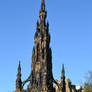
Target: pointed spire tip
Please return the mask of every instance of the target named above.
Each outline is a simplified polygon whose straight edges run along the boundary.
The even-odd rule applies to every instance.
[[[65,76],[65,71],[64,64],[62,64],[62,76]]]
[[[46,1],[42,0],[41,9],[43,12],[45,9],[45,2]]]

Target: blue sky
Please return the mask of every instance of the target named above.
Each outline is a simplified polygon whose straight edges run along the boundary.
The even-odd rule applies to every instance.
[[[81,85],[85,78],[86,74],[89,70],[92,70],[92,0],[46,0],[47,19],[48,19],[50,27],[51,40],[51,44],[53,61],[53,72],[54,78],[60,80],[61,74],[62,65],[64,62],[65,66],[66,76],[67,77],[71,79],[73,84],[80,85]],[[20,59],[21,63],[22,71],[22,80],[24,80],[29,76],[31,69],[31,62],[32,50],[34,43],[34,35],[36,28],[36,21],[39,20],[39,12],[41,4],[41,0],[0,0],[0,76],[0,92],[11,92],[16,89],[15,88],[15,84],[17,71],[17,67]]]

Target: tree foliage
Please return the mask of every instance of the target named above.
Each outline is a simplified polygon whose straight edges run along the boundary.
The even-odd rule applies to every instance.
[[[87,75],[86,82],[84,84],[84,92],[92,92],[92,72],[88,72],[88,77]]]

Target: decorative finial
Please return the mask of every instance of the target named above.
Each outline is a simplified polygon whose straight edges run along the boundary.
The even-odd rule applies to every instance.
[[[43,26],[41,27],[42,29],[45,25],[45,21],[47,16],[47,12],[45,10],[45,2],[46,1],[42,0],[41,7],[41,9],[39,13],[40,21],[40,26]]]
[[[42,0],[41,9],[43,11],[45,11],[45,2],[46,1]]]
[[[64,64],[62,64],[62,77],[65,77],[65,73]]]
[[[19,62],[18,71],[18,75],[16,75],[21,77],[21,69],[20,60]]]
[[[62,92],[66,92],[66,88],[65,77],[65,73],[64,64],[62,64],[62,72],[61,83],[60,84],[62,88],[59,90]]]
[[[17,75],[16,84],[16,88],[17,90],[21,90],[22,89],[22,85],[21,76],[21,69],[20,60],[19,62],[18,71]]]

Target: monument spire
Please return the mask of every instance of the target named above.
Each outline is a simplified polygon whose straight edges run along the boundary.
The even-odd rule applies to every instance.
[[[64,64],[62,66],[62,77],[65,77],[65,73]]]
[[[60,86],[61,84],[61,92],[66,92],[66,88],[65,84],[66,86],[65,79],[65,74],[64,63],[62,66],[62,72],[61,81]]]
[[[45,2],[46,1],[42,0],[41,7],[41,9],[39,13],[40,21],[40,30],[45,29],[46,24],[45,21],[46,23],[47,12],[45,10]]]
[[[50,47],[50,35],[48,31],[49,31],[49,25],[48,21],[46,24],[46,17],[47,13],[45,9],[45,2],[46,1],[42,0],[41,7],[39,14],[40,20],[40,24],[37,20],[37,26],[35,34],[35,40],[34,38],[35,43],[33,48],[32,59],[31,70],[31,74],[29,78],[30,78],[30,85],[29,83],[28,87],[30,91],[28,92],[53,92],[53,80],[52,65],[52,51]]]
[[[21,78],[21,67],[20,62],[19,60],[18,72],[18,73]],[[17,74],[17,76],[18,76],[18,75]]]
[[[45,2],[46,1],[42,0],[41,9],[43,11],[45,11]]]
[[[17,76],[16,83],[16,90],[21,90],[22,89],[22,85],[21,76],[21,69],[20,60],[19,63]]]

